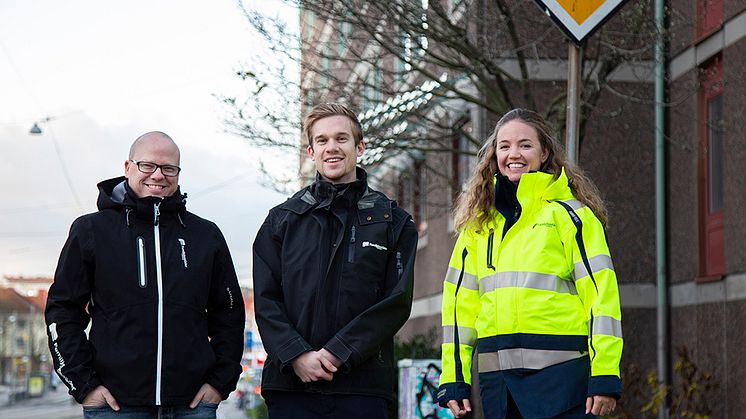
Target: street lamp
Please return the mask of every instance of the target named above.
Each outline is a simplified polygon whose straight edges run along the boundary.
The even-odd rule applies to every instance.
[[[59,145],[52,129],[52,125],[50,124],[51,139],[58,159],[60,163],[64,177],[67,183],[73,197],[78,207],[79,211],[83,212],[83,207],[81,204],[76,191],[74,187],[66,165],[61,153]],[[29,131],[29,134],[34,135],[42,135],[42,130],[39,124],[48,123],[54,119],[52,116],[48,116],[35,122]]]
[[[35,135],[39,135],[42,134],[42,130],[39,125],[41,123],[45,123],[50,121],[54,118],[50,117],[52,116],[48,116],[44,118],[35,122],[29,131],[29,134]]]

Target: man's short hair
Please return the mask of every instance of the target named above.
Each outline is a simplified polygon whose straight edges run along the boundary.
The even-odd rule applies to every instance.
[[[355,113],[344,105],[336,103],[325,103],[314,106],[304,119],[303,124],[303,135],[309,147],[312,146],[311,130],[314,124],[319,120],[327,117],[340,115],[348,117],[352,123],[352,132],[356,145],[363,141],[362,127]]]

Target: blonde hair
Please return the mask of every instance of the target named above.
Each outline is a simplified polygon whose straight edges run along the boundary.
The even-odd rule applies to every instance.
[[[555,179],[559,178],[563,167],[568,178],[570,188],[574,197],[590,208],[604,226],[607,222],[607,211],[604,203],[597,188],[581,169],[567,160],[562,145],[553,137],[548,123],[536,112],[525,109],[517,108],[506,113],[498,122],[493,133],[489,137],[478,153],[478,161],[473,174],[467,182],[466,189],[459,197],[454,213],[456,231],[462,231],[467,225],[474,224],[477,230],[481,230],[481,226],[495,217],[494,201],[495,195],[493,178],[498,171],[496,156],[496,139],[498,131],[507,123],[514,120],[518,120],[532,126],[537,132],[542,149],[548,151],[548,157],[538,170],[548,173],[553,174]]]
[[[351,120],[352,126],[352,132],[356,145],[363,141],[363,137],[361,125],[355,113],[345,106],[337,103],[325,103],[314,106],[304,119],[303,124],[303,136],[308,146],[312,147],[311,129],[318,120],[328,117],[335,116],[346,116]]]

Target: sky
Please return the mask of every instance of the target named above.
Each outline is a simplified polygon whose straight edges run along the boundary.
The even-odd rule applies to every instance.
[[[218,224],[228,242],[241,283],[251,282],[251,243],[268,210],[287,197],[269,188],[258,170],[260,161],[278,171],[297,167],[296,155],[285,157],[255,148],[237,136],[224,132],[223,121],[227,113],[214,95],[237,95],[246,87],[233,74],[253,59],[276,59],[261,49],[261,45],[235,0],[130,0],[126,2],[87,0],[3,0],[0,4],[0,275],[52,276],[72,220],[83,214],[95,211],[98,181],[122,175],[130,143],[140,134],[157,129],[170,135],[181,148],[181,189],[188,194],[187,209]],[[280,8],[274,1],[244,0],[246,7],[262,7],[265,12],[297,22],[297,12]],[[29,135],[29,128],[38,120],[42,135]]]

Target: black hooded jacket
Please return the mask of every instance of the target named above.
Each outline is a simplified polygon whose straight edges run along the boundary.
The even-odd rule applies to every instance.
[[[56,371],[70,390],[70,394],[80,403],[97,385],[104,385],[120,404],[135,406],[154,405],[187,406],[205,382],[217,389],[225,400],[237,383],[243,347],[244,307],[234,268],[224,237],[215,224],[186,211],[186,196],[177,191],[174,195],[163,199],[157,197],[137,198],[129,189],[124,176],[99,183],[98,212],[82,216],[74,222],[62,251],[49,295],[45,314],[50,347]],[[84,333],[90,319],[92,323],[88,337]]]
[[[368,188],[364,170],[357,168],[357,182],[342,186],[333,185],[320,179],[270,211],[254,242],[253,273],[256,316],[263,343],[268,353],[262,377],[262,391],[289,391],[368,395],[391,398],[396,369],[393,357],[393,337],[409,316],[412,299],[413,273],[418,233],[410,216],[384,195]],[[325,348],[344,362],[331,381],[302,382],[292,369],[292,361],[304,352]]]

